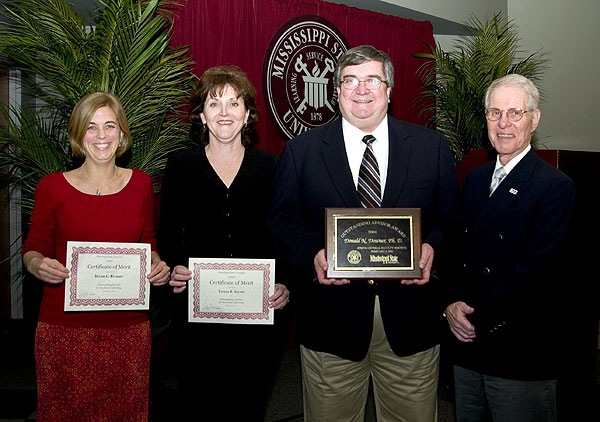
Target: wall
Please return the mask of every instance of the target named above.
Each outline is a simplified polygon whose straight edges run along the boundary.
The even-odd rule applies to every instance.
[[[506,17],[507,0],[488,0],[484,1],[478,0],[380,0],[384,2],[407,8],[456,22],[463,23],[473,14],[481,19],[491,16],[497,11],[502,10]]]
[[[526,1],[508,0],[509,15],[519,27],[523,48],[531,53],[541,47],[548,52],[551,63],[544,80],[545,101],[542,105],[542,119],[537,133],[543,137],[542,141],[547,148],[554,149],[600,151],[600,139],[594,123],[597,116],[600,88],[597,77],[600,66],[600,48],[597,43],[600,38],[600,26],[597,21],[600,16],[600,2],[596,0],[575,0],[568,2],[557,0],[530,0]]]
[[[10,254],[9,204],[8,189],[0,189],[0,283],[0,320],[8,319],[10,316],[10,285],[11,281],[10,274],[10,266],[9,261],[2,259]],[[8,103],[8,71],[4,69],[0,69],[0,101],[5,104]],[[6,123],[4,118],[0,115],[0,126],[6,129]],[[6,169],[0,169],[0,175],[5,173]]]
[[[597,43],[600,38],[600,25],[596,22],[600,16],[600,2],[596,0],[574,0],[570,2],[559,0],[494,0],[483,2],[476,0],[381,0],[400,6],[416,10],[446,19],[464,23],[472,12],[482,21],[501,9],[518,27],[524,52],[523,56],[541,49],[547,53],[550,60],[550,66],[545,75],[542,89],[545,93],[542,105],[542,119],[537,131],[544,148],[589,151],[600,151],[600,143],[593,123],[600,93],[600,85],[595,81],[600,65],[600,48]],[[455,37],[448,35],[436,35],[436,39],[445,50],[451,47]]]

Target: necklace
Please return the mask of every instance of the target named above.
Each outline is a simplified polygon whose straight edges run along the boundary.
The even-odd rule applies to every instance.
[[[118,168],[115,164],[114,170],[115,169],[114,173],[111,179],[104,185],[102,186],[107,187],[114,180],[118,172]],[[95,185],[94,184],[87,173],[85,169],[84,163],[81,167],[87,179],[90,183],[91,185]],[[95,187],[96,191],[96,195],[99,196],[101,195],[100,187]]]

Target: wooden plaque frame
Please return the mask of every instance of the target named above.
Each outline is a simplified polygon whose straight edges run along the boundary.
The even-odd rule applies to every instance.
[[[421,269],[417,266],[421,256],[421,210],[417,208],[326,208],[326,255],[328,263],[327,278],[365,279],[421,279]]]

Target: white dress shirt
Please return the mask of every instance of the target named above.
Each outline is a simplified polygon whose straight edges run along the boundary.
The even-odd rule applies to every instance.
[[[505,165],[504,166],[505,171],[507,176],[512,170],[529,151],[531,149],[531,145],[528,145],[524,150],[512,159]],[[498,155],[496,161],[496,163],[493,174],[494,174],[497,169],[501,167],[503,167],[500,161],[500,155]],[[490,181],[490,185],[491,187],[491,183]]]
[[[366,146],[362,140],[365,135],[373,135],[376,139],[371,145],[379,167],[382,197],[384,194],[387,175],[389,152],[389,136],[387,114],[377,128],[373,132],[367,133],[355,127],[342,117],[342,127],[344,140],[348,162],[353,176],[354,185],[358,187],[358,182],[359,172]]]

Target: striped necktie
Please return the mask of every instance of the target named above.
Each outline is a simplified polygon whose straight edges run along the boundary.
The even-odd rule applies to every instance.
[[[358,193],[362,206],[366,208],[376,207],[380,207],[381,203],[381,189],[379,167],[372,148],[372,143],[377,139],[371,135],[365,135],[362,140],[367,145],[366,147],[359,172],[358,183]]]

